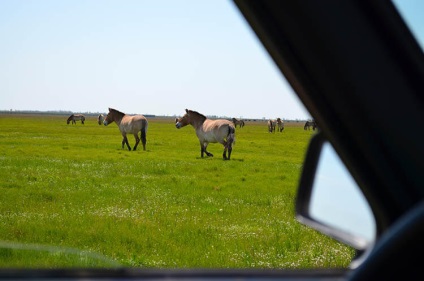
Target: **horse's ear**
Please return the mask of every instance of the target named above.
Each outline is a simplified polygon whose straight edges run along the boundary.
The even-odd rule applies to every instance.
[[[186,114],[187,113],[190,111],[188,109],[184,109],[186,110]]]

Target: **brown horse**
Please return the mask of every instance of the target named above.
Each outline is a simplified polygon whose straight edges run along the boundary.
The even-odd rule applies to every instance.
[[[245,123],[242,119],[232,118],[232,122],[233,122],[236,128],[237,128],[237,124],[238,126],[239,124],[240,128],[244,127]]]
[[[276,122],[277,124],[278,129],[276,129],[280,132],[282,132],[284,129],[284,122],[281,118],[277,118]]]
[[[78,120],[81,120],[81,123],[84,124],[85,118],[85,116],[80,114],[74,115],[76,114],[72,114],[67,120],[67,124],[70,124],[68,123],[72,122],[72,124],[76,124],[77,119]]]
[[[143,150],[146,150],[146,135],[147,131],[148,123],[147,119],[142,115],[137,115],[131,116],[114,109],[109,108],[109,112],[106,117],[103,123],[106,126],[114,121],[118,126],[120,131],[123,137],[122,144],[122,148],[124,148],[124,144],[128,145],[127,146],[128,150],[131,150],[126,134],[131,133],[134,135],[136,142],[133,150],[137,150],[136,149],[140,141],[138,134],[141,130],[141,139],[143,147]]]
[[[176,128],[179,129],[189,124],[193,126],[195,130],[200,143],[201,151],[201,157],[204,158],[204,152],[208,156],[213,156],[213,154],[207,151],[207,147],[209,143],[220,143],[224,146],[224,150],[223,155],[224,160],[230,160],[233,145],[235,142],[235,129],[234,125],[231,121],[223,119],[219,119],[215,120],[209,119],[205,116],[195,111],[190,110],[186,109],[186,114],[182,117],[176,119]],[[226,154],[228,150],[228,158]]]

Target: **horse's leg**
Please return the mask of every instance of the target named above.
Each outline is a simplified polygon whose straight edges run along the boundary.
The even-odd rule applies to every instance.
[[[228,142],[227,147],[228,152],[228,156],[227,160],[230,160],[232,151],[232,141],[230,142]]]
[[[201,154],[201,158],[205,157],[204,156],[204,151],[205,151],[203,142],[201,141],[200,140]]]
[[[124,136],[123,135],[122,144],[122,148],[123,150],[126,142],[125,140],[127,138]]]
[[[207,151],[207,147],[208,143],[203,141],[200,141],[201,151],[201,155],[202,159],[204,157],[204,153],[206,153],[207,156],[213,157],[213,154]]]
[[[224,147],[223,155],[223,159],[226,160],[228,159],[226,154],[228,149],[228,142],[224,141],[222,143]]]
[[[213,157],[213,154],[207,151],[207,148],[208,144],[206,141],[204,144],[204,152],[205,152],[207,156],[212,157]]]
[[[223,156],[224,160],[230,160],[232,151],[232,147],[235,141],[235,129],[230,127],[229,130],[226,140],[223,141],[224,147],[224,151]],[[226,153],[228,150],[228,158],[226,157]]]
[[[135,140],[136,141],[135,145],[133,149],[133,151],[135,151],[140,141],[140,137],[139,139],[138,134],[139,133],[134,134]]]
[[[127,136],[123,134],[122,146],[122,150],[124,148],[124,144],[126,144],[129,151],[131,151],[131,148],[129,144]]]
[[[227,140],[222,142],[222,143],[224,146],[223,159],[226,160],[230,160],[231,156],[232,149],[232,145],[234,141],[235,140],[231,137],[227,137],[229,138]],[[227,155],[227,150],[228,152],[228,158]]]

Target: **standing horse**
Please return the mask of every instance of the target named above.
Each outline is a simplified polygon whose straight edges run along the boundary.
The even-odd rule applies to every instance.
[[[310,130],[310,128],[311,126],[314,131],[317,127],[317,125],[315,121],[313,120],[311,121],[306,121],[304,126],[304,130]]]
[[[232,123],[233,121],[235,127],[236,129],[238,124],[240,128],[244,127],[245,123],[242,119],[232,118]]]
[[[103,123],[104,119],[104,115],[103,114],[99,114],[98,119],[97,117],[98,121],[98,124],[101,125]]]
[[[71,121],[73,123],[71,124],[76,124],[76,120],[81,120],[81,123],[84,124],[85,119],[84,115],[78,114],[77,115],[73,114],[67,119],[67,123],[68,125]]]
[[[268,130],[270,133],[275,132],[276,125],[277,121],[275,120],[270,119],[270,121],[269,119],[267,123],[268,129]]]
[[[284,121],[280,119],[282,118],[277,118],[276,122],[278,127],[277,131],[278,130],[280,132],[282,132],[284,129]]]
[[[201,157],[204,158],[204,152],[208,156],[213,156],[213,154],[207,151],[207,147],[209,143],[220,143],[224,146],[224,150],[223,155],[224,160],[230,160],[233,145],[235,142],[235,126],[231,121],[223,119],[219,119],[215,120],[209,119],[205,116],[195,111],[190,110],[186,109],[186,114],[182,117],[176,119],[176,128],[179,129],[189,124],[193,126],[195,130],[200,143],[201,151]],[[226,156],[228,150],[228,158]]]
[[[127,138],[127,133],[131,133],[134,135],[136,142],[132,150],[136,150],[137,147],[140,141],[138,134],[141,130],[141,139],[143,147],[143,150],[146,150],[146,135],[147,131],[148,123],[147,119],[142,115],[135,115],[131,116],[114,109],[109,108],[109,112],[106,117],[103,123],[106,126],[114,121],[117,125],[123,137],[122,144],[122,149],[126,143],[128,150],[132,151]]]

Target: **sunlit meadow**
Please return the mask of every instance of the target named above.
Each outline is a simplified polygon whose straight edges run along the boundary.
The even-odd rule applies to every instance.
[[[303,123],[287,123],[284,132],[268,133],[265,121],[247,122],[245,127],[236,129],[236,142],[230,162],[222,160],[223,147],[218,144],[210,144],[209,149],[216,157],[200,158],[200,147],[193,128],[189,126],[176,130],[173,118],[149,118],[146,150],[129,151],[121,148],[121,136],[116,124],[98,125],[95,116],[88,116],[85,124],[66,125],[67,115],[13,115],[1,114],[0,122],[0,267],[114,267],[119,266],[149,268],[292,268],[346,267],[354,254],[353,250],[297,222],[294,217],[294,205],[297,186],[307,145],[314,131],[303,131]],[[130,146],[134,145],[134,136],[129,136]]]

